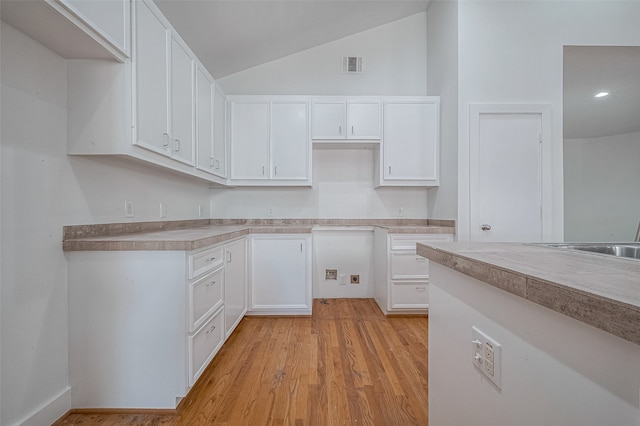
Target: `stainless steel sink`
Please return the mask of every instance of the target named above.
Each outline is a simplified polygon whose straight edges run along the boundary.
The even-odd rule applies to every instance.
[[[615,256],[618,257],[640,260],[640,243],[559,243],[557,244],[544,244],[545,246],[571,250],[576,250]]]

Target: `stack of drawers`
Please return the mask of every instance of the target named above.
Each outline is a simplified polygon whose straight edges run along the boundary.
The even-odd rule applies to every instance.
[[[224,255],[223,246],[207,249],[189,256],[188,304],[187,308],[189,321],[188,348],[189,387],[193,385],[222,345],[224,341],[224,312],[223,299],[224,277]]]

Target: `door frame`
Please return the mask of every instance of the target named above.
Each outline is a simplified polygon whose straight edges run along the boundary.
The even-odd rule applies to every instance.
[[[465,150],[467,155],[466,162],[461,154],[459,166],[466,168],[466,179],[460,181],[465,185],[460,185],[459,190],[458,241],[470,241],[471,235],[471,206],[472,192],[475,186],[472,180],[474,167],[472,165],[477,159],[479,140],[479,131],[480,119],[483,114],[537,114],[541,116],[541,137],[542,137],[540,162],[541,170],[542,236],[542,241],[553,241],[553,228],[552,224],[553,212],[553,154],[551,120],[551,104],[477,104],[471,103],[469,107],[469,136]]]

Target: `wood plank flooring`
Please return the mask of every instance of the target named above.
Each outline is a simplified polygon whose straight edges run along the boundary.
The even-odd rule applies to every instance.
[[[427,333],[428,319],[424,317],[384,317],[373,299],[327,299],[327,305],[317,298],[313,306],[313,316],[306,318],[280,317],[245,317],[205,372],[178,414],[130,414],[122,413],[70,414],[56,423],[60,425],[230,425],[292,425],[296,426],[313,425],[428,425],[427,388]]]

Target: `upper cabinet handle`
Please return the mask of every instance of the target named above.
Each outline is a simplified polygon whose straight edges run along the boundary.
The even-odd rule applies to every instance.
[[[339,126],[339,135],[342,135],[342,126]]]
[[[351,134],[354,135],[354,127],[352,124],[351,129]]]
[[[164,134],[163,132],[163,145],[164,147],[168,147],[169,145],[169,138],[170,140],[169,134],[165,132]]]
[[[175,150],[176,152],[180,151],[181,147],[181,144],[179,139],[175,139],[176,146]]]

